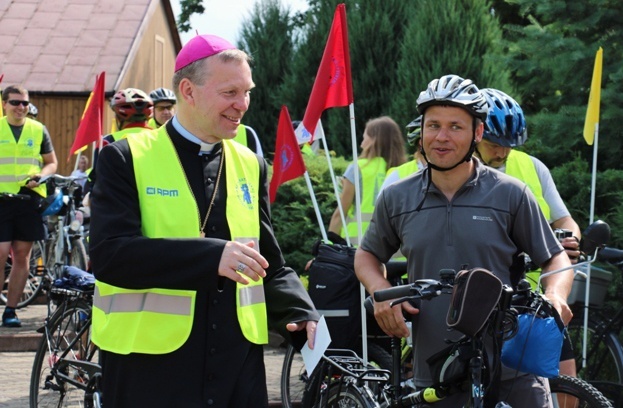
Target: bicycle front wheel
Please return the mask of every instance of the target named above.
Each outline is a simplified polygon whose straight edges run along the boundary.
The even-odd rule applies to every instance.
[[[92,398],[84,398],[86,394],[92,393],[94,384],[99,378],[101,371],[98,364],[98,349],[91,341],[90,325],[91,313],[91,306],[85,300],[77,300],[66,307],[60,306],[47,324],[46,331],[36,352],[31,376],[29,400],[31,408],[42,407],[92,407]]]
[[[599,391],[587,382],[577,378],[566,376],[557,377],[549,379],[549,383],[553,400],[554,408],[609,408],[613,406]]]
[[[599,323],[590,319],[588,323],[587,346],[587,358],[586,367],[582,369],[583,318],[575,318],[569,323],[568,330],[569,334],[574,350],[578,377],[590,382],[604,382],[623,383],[623,350],[616,333],[611,332],[601,333]]]
[[[18,301],[17,308],[22,308],[27,306],[35,300],[41,292],[43,279],[45,262],[44,257],[45,253],[43,241],[35,241],[31,251],[29,266],[29,272],[24,289]],[[5,267],[5,280],[0,295],[0,301],[5,305],[7,301],[8,289],[8,284],[10,277],[11,265],[8,261]]]

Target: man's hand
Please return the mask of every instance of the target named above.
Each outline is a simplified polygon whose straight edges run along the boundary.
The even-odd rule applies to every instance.
[[[391,301],[387,301],[383,302],[374,302],[374,315],[376,320],[381,328],[387,335],[395,337],[404,338],[408,337],[410,333],[404,318],[403,311],[410,315],[418,314],[419,310],[407,302],[403,302],[400,306],[397,305],[393,307],[390,306]]]
[[[565,250],[572,264],[577,264],[580,254],[580,247],[579,240],[575,237],[565,237],[561,242],[561,244]]]
[[[269,265],[267,261],[259,252],[254,249],[254,242],[249,242],[245,244],[233,241],[229,241],[225,246],[220,261],[218,269],[218,274],[222,276],[245,285],[249,283],[248,277],[254,281],[256,281],[266,276],[265,270]]]
[[[548,293],[546,290],[544,297],[550,301],[554,307],[558,312],[565,326],[567,326],[571,320],[573,316],[573,314],[570,308],[565,299],[561,296],[555,293]]]
[[[41,178],[41,174],[33,174],[35,175],[30,175],[26,182],[25,186],[30,189],[36,188],[40,184],[39,182]]]
[[[291,332],[299,331],[305,328],[307,331],[307,335],[308,345],[310,349],[314,348],[316,330],[317,326],[317,321],[306,321],[295,323],[290,323],[286,325],[287,330]]]

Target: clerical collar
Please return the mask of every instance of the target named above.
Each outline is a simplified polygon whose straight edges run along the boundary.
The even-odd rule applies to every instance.
[[[200,149],[198,154],[202,155],[211,153],[214,148],[218,143],[208,143],[204,142],[190,132],[181,125],[176,116],[174,116],[172,120],[172,124],[176,131],[183,137],[193,143],[199,145]]]

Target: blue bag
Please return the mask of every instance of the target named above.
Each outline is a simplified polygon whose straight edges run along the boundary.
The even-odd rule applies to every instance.
[[[540,317],[533,314],[519,314],[518,319],[518,332],[514,337],[504,342],[501,359],[505,366],[513,369],[547,378],[557,377],[559,373],[559,364],[564,334],[563,333],[564,327],[561,322],[553,317]]]

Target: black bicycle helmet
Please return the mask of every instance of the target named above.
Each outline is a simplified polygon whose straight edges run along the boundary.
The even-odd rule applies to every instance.
[[[495,89],[487,88],[482,90],[488,103],[489,109],[488,115],[485,122],[483,138],[491,142],[506,147],[514,147],[523,145],[527,139],[527,129],[526,122],[523,111],[519,104],[511,97],[505,93]]]
[[[172,90],[165,88],[161,87],[154,90],[149,95],[153,102],[155,104],[159,102],[170,102],[176,104],[177,99],[175,94]]]
[[[422,116],[420,115],[406,126],[407,134],[407,141],[409,145],[414,146],[419,138],[421,137],[421,126]]]
[[[471,80],[463,78],[457,75],[446,75],[438,79],[435,79],[429,83],[427,89],[421,92],[417,100],[417,109],[419,113],[423,115],[426,109],[431,106],[438,105],[456,106],[464,109],[473,116],[486,121],[488,111],[487,102],[483,94]]]

